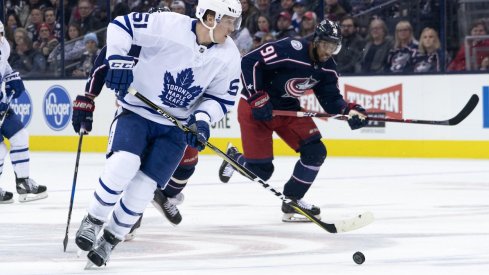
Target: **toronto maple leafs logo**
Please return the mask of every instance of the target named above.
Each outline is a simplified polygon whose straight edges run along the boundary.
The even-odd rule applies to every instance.
[[[171,73],[167,71],[164,76],[164,83],[163,88],[162,95],[159,96],[163,103],[171,107],[178,108],[187,108],[192,101],[202,92],[203,88],[199,86],[191,86],[194,82],[194,77],[192,68],[185,69],[177,74],[176,81]]]

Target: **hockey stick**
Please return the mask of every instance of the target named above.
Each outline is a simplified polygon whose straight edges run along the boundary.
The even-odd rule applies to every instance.
[[[9,97],[7,100],[6,105],[7,103],[7,107],[5,111],[2,116],[1,120],[0,121],[0,128],[2,127],[8,113],[11,102],[15,93],[15,90]]]
[[[477,105],[479,101],[479,97],[474,93],[469,100],[463,108],[457,115],[450,119],[446,120],[429,120],[407,119],[380,118],[378,117],[369,117],[369,120],[373,121],[392,122],[402,123],[421,124],[451,126],[459,124],[462,121],[474,110]],[[279,116],[307,117],[324,117],[336,119],[341,120],[348,120],[350,117],[347,115],[334,115],[326,113],[314,112],[288,111],[278,110],[274,110],[272,114]]]
[[[363,227],[373,222],[374,218],[372,213],[366,212],[350,219],[340,221],[333,224],[329,223],[323,222],[317,218],[307,210],[303,209],[294,201],[288,198],[265,182],[253,173],[206,140],[205,145],[212,150],[219,156],[231,165],[232,165],[234,169],[247,178],[251,180],[259,183],[266,189],[270,191],[284,202],[292,207],[299,213],[325,230],[330,233],[347,232]],[[133,87],[129,87],[128,92],[136,97],[178,127],[185,132],[193,132],[193,130],[180,122],[171,115],[144,96],[136,91]]]
[[[80,130],[78,146],[76,159],[75,166],[74,174],[71,192],[71,196],[67,221],[65,236],[63,241],[64,251],[65,253],[66,251],[68,240],[68,236],[69,228],[71,217],[73,206],[77,178],[79,162],[80,157],[81,153],[82,141],[83,139],[84,131]]]

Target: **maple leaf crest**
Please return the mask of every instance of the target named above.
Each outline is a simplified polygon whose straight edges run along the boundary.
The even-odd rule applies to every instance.
[[[203,88],[199,86],[191,86],[194,82],[194,77],[192,68],[187,68],[178,73],[177,74],[176,81],[170,72],[165,72],[164,77],[164,82],[162,94],[159,96],[163,103],[168,106],[176,108],[187,108],[192,101],[198,96],[202,93]]]

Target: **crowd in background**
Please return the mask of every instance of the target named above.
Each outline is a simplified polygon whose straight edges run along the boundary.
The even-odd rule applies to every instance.
[[[439,21],[422,21],[424,11],[424,18],[436,19],[437,0],[416,0],[422,8],[420,21],[412,22],[410,14],[406,14],[395,5],[389,5],[387,9],[382,9],[383,4],[397,1],[377,0],[241,0],[242,10],[242,27],[232,35],[242,55],[267,42],[287,37],[311,39],[320,14],[329,19],[339,22],[343,38],[341,51],[335,58],[340,73],[348,74],[397,73],[418,73],[446,71],[463,71],[468,69],[466,62],[466,52],[472,59],[470,70],[489,70],[489,46],[487,18],[474,21],[466,33],[473,39],[459,45],[458,50],[453,52],[443,51],[439,35]],[[61,18],[60,0],[6,0],[4,14],[5,35],[11,46],[10,65],[25,77],[65,76],[70,77],[87,77],[95,58],[105,43],[105,30],[110,18],[133,12],[146,12],[153,7],[167,7],[176,12],[194,17],[197,0],[111,0],[108,7],[107,0],[64,0],[64,18]],[[374,11],[367,23],[359,24],[359,16],[369,11]],[[320,10],[319,1],[323,1],[324,10]],[[60,42],[64,37],[64,48]],[[64,27],[64,35],[61,27],[62,23]],[[414,23],[419,31],[413,28]]]

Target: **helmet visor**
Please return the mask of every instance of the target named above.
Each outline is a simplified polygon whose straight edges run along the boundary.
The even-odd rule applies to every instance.
[[[233,28],[233,31],[238,30],[240,29],[242,18],[241,16],[239,17],[238,18],[225,15],[224,15],[221,20],[220,19],[217,23],[222,25],[227,28]]]

